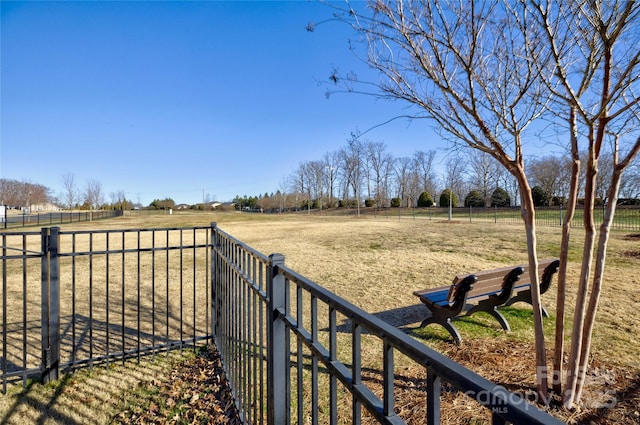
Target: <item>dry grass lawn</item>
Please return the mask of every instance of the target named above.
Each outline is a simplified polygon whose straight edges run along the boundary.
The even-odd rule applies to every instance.
[[[172,227],[206,225],[215,220],[221,229],[265,254],[284,253],[286,265],[363,309],[401,328],[423,342],[492,380],[515,390],[532,385],[534,377],[531,364],[533,334],[526,317],[518,322],[517,315],[528,306],[518,304],[512,315],[517,324],[509,335],[502,333],[489,321],[461,323],[460,328],[464,341],[461,347],[454,346],[436,326],[417,328],[426,310],[412,294],[413,290],[447,285],[456,274],[512,265],[526,262],[526,246],[523,229],[518,226],[431,221],[427,219],[398,218],[310,217],[303,215],[276,216],[248,214],[223,213],[219,214],[175,214],[171,216],[130,216],[98,222],[64,225],[63,229],[100,229]],[[579,423],[640,423],[638,410],[640,377],[638,362],[640,350],[640,318],[636,315],[640,307],[640,238],[628,232],[613,232],[607,259],[607,272],[594,337],[592,361],[598,372],[593,376],[600,386],[609,385],[617,391],[620,411],[614,415],[583,411],[562,413],[562,419]],[[146,366],[113,366],[99,374],[97,367],[92,373],[78,372],[57,386],[30,385],[23,394],[19,385],[0,398],[0,415],[5,423],[37,422],[44,423],[104,423],[115,417],[133,387],[159,378],[166,365],[155,361]],[[540,258],[557,257],[559,253],[560,229],[539,227],[538,253]],[[569,303],[573,302],[582,253],[577,244],[570,256],[570,276]],[[458,406],[462,410],[451,409],[442,419],[449,423],[469,422],[465,415],[468,406]],[[555,316],[555,285],[543,298],[544,306]],[[553,342],[553,320],[547,320],[548,349]],[[68,405],[83,405],[86,410],[74,409],[67,413]],[[99,402],[89,403],[83,398],[88,393]],[[578,245],[581,237],[577,228],[572,238]],[[416,379],[409,367],[404,372],[408,379]],[[413,411],[416,423],[420,420],[420,414]]]

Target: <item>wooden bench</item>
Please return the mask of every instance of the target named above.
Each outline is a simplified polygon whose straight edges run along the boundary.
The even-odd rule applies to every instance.
[[[528,266],[521,265],[456,276],[450,286],[422,290],[414,292],[430,311],[431,315],[421,323],[420,328],[435,323],[442,325],[451,335],[457,344],[461,343],[462,339],[456,327],[452,324],[452,320],[464,314],[468,316],[478,312],[485,312],[496,318],[505,331],[510,331],[510,327],[506,319],[497,309],[501,306],[507,306],[520,301],[531,304],[531,287],[528,276]],[[547,291],[551,285],[553,275],[557,272],[560,260],[554,259],[539,261],[539,272],[541,277],[540,286],[541,295]],[[548,313],[543,306],[542,310],[543,316],[548,317]]]

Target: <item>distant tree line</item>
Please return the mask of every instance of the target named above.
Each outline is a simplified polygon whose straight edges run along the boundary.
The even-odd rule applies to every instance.
[[[74,175],[69,173],[63,176],[63,192],[56,196],[51,189],[41,184],[4,178],[0,179],[0,204],[19,209],[32,209],[32,206],[50,203],[66,209],[90,210],[94,209],[111,210],[129,210],[134,208],[133,202],[127,199],[123,190],[119,190],[109,194],[109,201],[105,200],[102,185],[98,180],[88,180],[83,189],[78,186]]]
[[[434,205],[448,207],[450,198],[452,207],[507,207],[519,205],[518,185],[514,178],[489,155],[475,150],[461,151],[446,161],[443,175],[435,171],[435,151],[416,151],[411,157],[394,157],[383,142],[362,141],[354,134],[346,146],[336,151],[325,153],[321,159],[301,162],[282,183],[280,189],[274,192],[251,196],[237,196],[233,199],[237,209],[252,210],[292,210],[349,207],[428,207]],[[565,205],[569,189],[571,165],[564,156],[545,155],[528,161],[526,165],[536,206],[552,206]],[[621,185],[619,204],[637,204],[640,197],[640,165],[637,160],[627,171]],[[601,158],[597,189],[597,198],[600,205],[606,202],[606,184],[613,170],[613,158]]]
[[[6,205],[13,208],[29,208],[35,204],[43,204],[51,201],[52,197],[50,189],[45,186],[25,181],[21,181],[3,178],[0,181],[0,204]]]

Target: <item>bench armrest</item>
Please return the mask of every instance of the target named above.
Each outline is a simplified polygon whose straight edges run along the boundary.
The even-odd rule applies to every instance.
[[[478,279],[476,275],[468,275],[463,278],[457,277],[454,280],[450,288],[447,296],[447,300],[451,303],[455,303],[457,301],[464,301],[468,292],[473,288],[474,283],[476,283]]]

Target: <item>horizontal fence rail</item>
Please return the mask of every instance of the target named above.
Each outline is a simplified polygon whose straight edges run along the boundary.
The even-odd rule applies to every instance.
[[[285,266],[283,256],[275,253],[267,257],[219,229],[214,223],[212,227],[213,235],[212,274],[213,282],[212,315],[214,339],[220,353],[244,423],[258,424],[325,423],[360,423],[366,419],[387,424],[406,424],[414,412],[408,412],[394,404],[398,390],[410,391],[423,401],[415,407],[423,412],[428,424],[440,424],[441,414],[440,401],[444,392],[455,392],[471,403],[478,403],[486,408],[488,419],[493,423],[556,424],[562,423],[501,386],[494,384],[420,343],[401,331],[360,309]]]
[[[209,301],[210,295],[210,227],[84,231],[61,231],[56,227],[36,232],[0,232],[2,247],[2,380],[4,393],[10,380],[22,379],[24,386],[29,377],[40,377],[45,381],[57,379],[58,370],[130,358],[205,343],[211,339]]]

